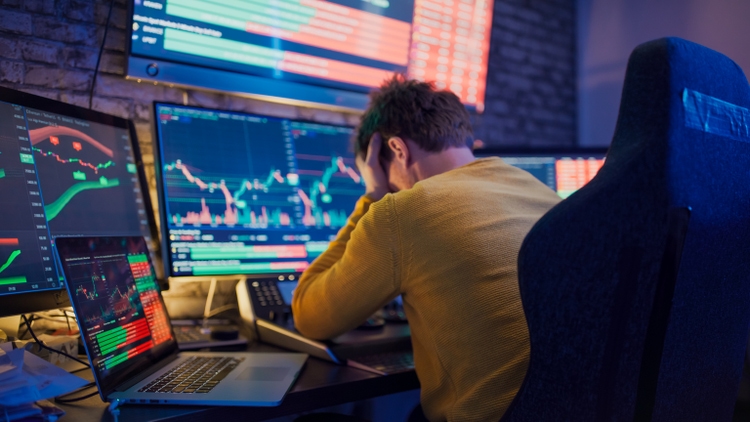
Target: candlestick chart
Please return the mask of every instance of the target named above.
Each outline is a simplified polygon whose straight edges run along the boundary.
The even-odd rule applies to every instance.
[[[136,259],[137,263],[129,263],[129,257],[112,254],[95,260],[84,260],[68,262],[67,266],[70,273],[69,282],[75,295],[76,311],[83,321],[88,342],[94,348],[95,364],[102,370],[109,370],[133,357],[154,347],[155,343],[152,336],[154,317],[154,305],[150,303],[152,291],[142,286],[145,273],[139,266],[144,262],[148,265],[145,255]],[[147,307],[144,298],[150,301]],[[158,320],[164,319],[163,314]]]
[[[170,322],[156,280],[153,266],[150,262],[145,238],[135,236],[123,237],[119,236],[107,237],[59,237],[56,242],[62,267],[65,273],[68,289],[81,329],[81,333],[95,369],[101,376],[114,369],[122,371],[134,357],[145,359],[154,349],[172,338]]]

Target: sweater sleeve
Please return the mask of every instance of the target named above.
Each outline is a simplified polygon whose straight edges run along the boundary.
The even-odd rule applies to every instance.
[[[302,334],[313,339],[327,339],[335,337],[354,328],[399,294],[398,248],[395,233],[398,228],[393,217],[393,195],[387,195],[375,204],[369,197],[364,196],[358,202],[345,227],[341,229],[326,251],[316,259],[302,275],[293,296],[292,307],[296,328]]]

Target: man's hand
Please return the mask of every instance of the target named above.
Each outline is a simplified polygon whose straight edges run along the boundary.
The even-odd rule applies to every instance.
[[[371,138],[364,161],[358,155],[356,162],[362,176],[365,182],[366,190],[366,195],[375,201],[382,199],[390,190],[386,174],[379,161],[380,149],[382,146],[382,140],[379,133],[375,133]]]

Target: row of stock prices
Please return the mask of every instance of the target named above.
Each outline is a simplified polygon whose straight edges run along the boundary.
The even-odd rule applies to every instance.
[[[166,223],[168,227],[173,275],[206,275],[302,271],[324,250],[340,228],[344,226],[357,200],[364,193],[364,184],[356,168],[350,145],[351,127],[269,117],[173,106],[159,106],[159,137]]]

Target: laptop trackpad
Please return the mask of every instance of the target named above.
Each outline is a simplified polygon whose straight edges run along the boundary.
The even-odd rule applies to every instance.
[[[248,367],[237,376],[236,380],[263,381],[280,381],[284,380],[290,369],[286,367]]]

